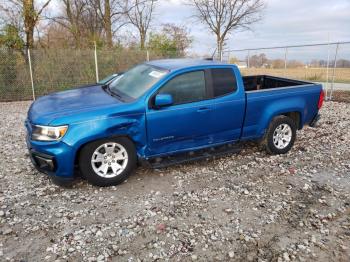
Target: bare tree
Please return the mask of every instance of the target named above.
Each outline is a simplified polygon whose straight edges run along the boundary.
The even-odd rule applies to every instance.
[[[103,16],[104,28],[106,35],[107,45],[108,47],[112,47],[113,43],[112,35],[112,22],[111,9],[110,0],[104,0],[104,12]]]
[[[16,1],[16,2],[9,1],[9,2],[0,4],[0,23],[6,25],[11,25],[17,28],[19,32],[23,33],[21,29],[23,28],[22,5],[21,7],[21,3]]]
[[[262,53],[258,55],[254,55],[249,58],[249,63],[251,67],[256,68],[260,68],[265,66],[263,65],[269,64],[269,62],[270,62],[265,53]]]
[[[262,0],[191,0],[192,5],[195,7],[196,13],[195,17],[208,26],[210,31],[214,33],[216,37],[217,47],[217,51],[220,57],[223,49],[223,46],[229,34],[238,29],[249,29],[252,24],[255,23],[261,19],[261,12],[265,6],[264,1]]]
[[[27,48],[32,48],[34,44],[34,30],[39,20],[42,13],[52,0],[43,1],[42,5],[38,6],[34,0],[7,0],[5,4],[0,4],[0,10],[8,19],[9,23],[13,24],[14,14],[20,15],[20,21],[15,22],[19,24],[23,21],[25,37],[25,44]]]
[[[92,5],[90,1],[86,0],[62,0],[61,13],[52,19],[54,21],[61,27],[65,30],[69,31],[73,38],[73,45],[78,48],[84,47],[91,46],[94,41],[99,42],[99,43],[103,41],[103,33],[104,31],[103,22],[97,9]]]
[[[84,13],[86,9],[86,5],[87,5],[85,1],[75,0],[63,0],[62,12],[63,12],[61,16],[59,16],[54,20],[57,22],[62,26],[69,30],[72,35],[74,39],[75,45],[77,47],[81,47],[82,37],[82,28],[81,23],[82,25]]]
[[[57,24],[72,34],[74,40],[73,44],[77,47],[85,47],[95,41],[100,45],[106,44],[109,48],[113,46],[113,38],[118,30],[127,23],[125,12],[126,0],[62,0],[60,13],[51,19]]]
[[[187,49],[191,46],[192,42],[193,41],[189,31],[185,26],[168,23],[163,25],[162,32],[174,41],[179,56],[184,56],[186,52]]]
[[[125,8],[125,13],[130,23],[136,27],[139,32],[140,38],[140,45],[141,49],[144,49],[146,40],[147,33],[154,14],[155,4],[156,0],[128,0],[127,4]]]
[[[113,38],[119,29],[126,24],[125,12],[125,8],[127,0],[88,0],[95,9],[100,17],[101,22],[103,25],[106,41],[106,43],[109,48],[113,46]]]

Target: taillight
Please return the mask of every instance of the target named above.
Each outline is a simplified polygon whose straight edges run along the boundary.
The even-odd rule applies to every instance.
[[[324,92],[325,91],[321,90],[318,103],[318,109],[322,109],[321,108],[323,104],[324,98]]]

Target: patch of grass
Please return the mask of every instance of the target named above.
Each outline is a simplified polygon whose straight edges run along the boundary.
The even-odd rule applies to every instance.
[[[288,68],[285,70],[284,68],[280,69],[268,68],[245,68],[241,69],[242,75],[256,75],[263,74],[272,75],[276,76],[302,80],[312,81],[327,82],[327,68]],[[337,68],[335,71],[335,76],[334,81],[340,83],[350,83],[350,68]],[[330,68],[328,72],[328,81],[332,81],[333,69]]]
[[[313,81],[322,81],[322,74],[315,74],[313,75],[308,76],[307,75],[306,80]]]

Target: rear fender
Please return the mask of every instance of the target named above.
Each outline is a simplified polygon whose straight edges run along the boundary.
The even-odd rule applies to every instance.
[[[297,126],[302,126],[302,123],[304,123],[304,116],[306,112],[302,111],[307,108],[304,100],[297,98],[288,98],[284,99],[281,99],[277,101],[275,101],[271,103],[267,106],[265,108],[260,119],[257,132],[258,136],[263,136],[265,133],[270,123],[274,117],[281,115],[285,115],[291,112],[298,112],[300,116],[300,122],[295,124],[299,125]]]

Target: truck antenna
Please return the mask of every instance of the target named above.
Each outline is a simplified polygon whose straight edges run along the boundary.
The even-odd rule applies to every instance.
[[[214,57],[217,50],[217,46],[214,50],[214,52],[212,54],[211,59],[214,60]]]
[[[214,57],[217,49],[216,47],[214,51],[211,56],[212,57],[208,57],[204,58],[204,60],[213,61],[214,59]]]

